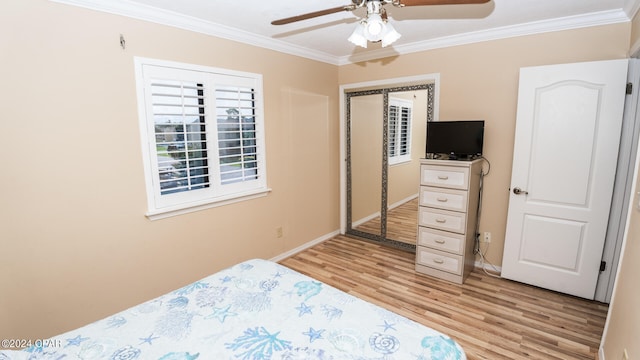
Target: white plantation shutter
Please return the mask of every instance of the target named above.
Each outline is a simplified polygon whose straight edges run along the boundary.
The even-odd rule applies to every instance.
[[[392,164],[411,160],[411,134],[412,102],[395,98],[389,98],[389,104],[388,127],[388,149],[389,163]]]
[[[240,198],[267,191],[264,161],[263,117],[261,93],[262,88],[261,79],[259,75],[184,65],[179,69],[174,62],[164,66],[155,64],[140,63],[138,70],[141,102],[141,137],[148,146],[143,150],[145,157],[145,174],[147,179],[149,212],[151,214]]]
[[[182,81],[156,80],[151,83],[151,98],[153,110],[155,144],[160,190],[161,195],[210,187],[208,171],[207,133],[206,114],[204,105],[205,89],[203,84]]]
[[[258,179],[258,162],[255,105],[255,90],[250,88],[225,86],[218,86],[216,90],[216,114],[221,181],[222,185]]]

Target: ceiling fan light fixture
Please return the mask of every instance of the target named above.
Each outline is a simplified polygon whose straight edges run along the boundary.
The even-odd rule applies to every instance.
[[[397,32],[393,26],[389,23],[387,21],[384,33],[382,35],[382,40],[381,38],[382,43],[382,47],[385,47],[393,43],[401,37],[401,34]]]
[[[370,41],[378,41],[381,39],[381,35],[385,29],[385,23],[379,14],[374,13],[367,16],[365,28],[366,29],[365,33],[367,37]]]
[[[360,47],[367,48],[367,39],[365,36],[365,26],[362,22],[358,23],[358,24],[348,40],[349,41],[355,45]]]
[[[294,22],[331,14],[343,11],[353,11],[361,8],[366,7],[367,14],[365,18],[360,21],[351,35],[348,40],[354,44],[366,48],[367,46],[367,41],[376,42],[382,42],[382,47],[385,47],[397,41],[401,36],[388,21],[387,13],[384,6],[390,4],[398,8],[412,6],[470,4],[484,4],[491,0],[351,0],[351,4],[308,13],[277,20],[271,22],[272,25],[282,25]]]
[[[366,1],[367,11],[367,16],[359,22],[348,40],[354,44],[361,47],[366,48],[368,41],[373,42],[382,42],[382,46],[386,47],[402,37],[388,21],[386,12],[382,6],[384,2],[377,0],[370,0],[370,1],[363,0],[363,5]]]

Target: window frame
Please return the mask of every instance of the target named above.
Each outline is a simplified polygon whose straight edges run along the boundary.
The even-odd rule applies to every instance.
[[[253,73],[154,59],[134,57],[138,108],[138,114],[147,203],[146,217],[153,220],[169,217],[265,196],[272,190],[267,187],[266,154],[264,128],[264,107],[262,75]],[[161,194],[155,126],[151,86],[153,78],[157,81],[184,81],[202,84],[205,90],[204,98],[206,139],[202,141],[206,144],[208,177],[210,181],[209,186],[199,189],[166,194]],[[220,157],[216,108],[216,89],[229,86],[250,87],[255,95],[252,99],[254,107],[256,161],[257,165],[256,178],[226,185],[222,185],[220,177]]]
[[[389,137],[388,160],[389,166],[410,162],[413,159],[411,154],[413,123],[413,102],[409,100],[397,97],[390,97],[389,98],[388,110],[389,116],[388,115]],[[398,155],[392,155],[390,146],[392,142],[391,135],[392,130],[391,125],[392,120],[390,115],[392,106],[399,107],[398,114],[402,114],[402,108],[406,108],[409,109],[409,116],[407,120],[406,139],[406,154]],[[402,139],[402,131],[396,131],[397,138],[393,140],[396,144],[400,144]],[[400,121],[400,116],[396,121],[396,129]]]

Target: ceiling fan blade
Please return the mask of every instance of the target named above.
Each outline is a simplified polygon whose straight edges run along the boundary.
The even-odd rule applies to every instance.
[[[436,5],[453,5],[458,4],[462,5],[467,4],[480,4],[489,2],[491,0],[399,0],[400,6],[413,6]]]
[[[323,10],[304,14],[286,18],[277,20],[271,22],[272,25],[281,25],[303,20],[326,15],[343,11],[350,11],[354,10],[354,6],[349,5],[347,6],[342,6]]]

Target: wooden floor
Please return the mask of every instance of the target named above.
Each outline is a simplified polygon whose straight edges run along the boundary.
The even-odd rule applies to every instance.
[[[463,285],[457,285],[419,274],[414,271],[414,254],[409,252],[343,236],[338,236],[281,261],[280,263],[358,297],[385,308],[451,336],[463,347],[469,359],[595,359],[597,354],[607,312],[608,305],[556,293],[503,279],[491,277],[480,271],[474,271]]]
[[[387,214],[387,238],[406,243],[412,244],[416,245],[418,209],[419,205],[418,197],[399,206],[389,210]],[[380,218],[379,216],[356,227],[355,229],[361,231],[373,234],[380,234],[381,231]]]

